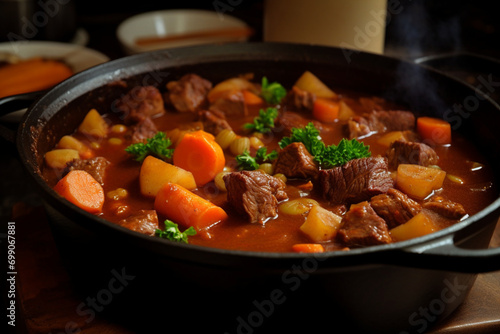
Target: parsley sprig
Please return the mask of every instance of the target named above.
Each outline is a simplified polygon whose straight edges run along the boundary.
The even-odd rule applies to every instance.
[[[280,84],[276,82],[269,83],[267,77],[263,77],[261,83],[261,95],[264,100],[268,103],[273,104],[279,104],[286,95],[286,89]]]
[[[249,151],[246,150],[235,158],[237,162],[239,170],[255,170],[259,168],[259,163],[270,162],[276,159],[278,155],[277,151],[274,150],[267,154],[267,147],[260,147],[256,152],[255,158],[251,156]]]
[[[292,133],[290,137],[284,137],[279,143],[280,148],[284,148],[289,144],[293,142],[302,142],[308,151],[320,165],[324,169],[326,169],[341,166],[351,160],[359,158],[370,157],[371,153],[367,145],[354,139],[348,140],[344,138],[340,141],[338,145],[332,145],[326,146],[319,135],[319,130],[316,129],[313,123],[309,123],[303,128],[292,128]]]
[[[167,239],[173,241],[188,243],[188,236],[196,235],[196,230],[192,226],[187,229],[183,232],[180,231],[177,224],[167,219],[164,222],[165,226],[165,230],[155,229],[155,235],[159,237]]]
[[[161,159],[165,160],[171,158],[174,150],[168,148],[172,144],[170,139],[165,136],[167,135],[163,132],[158,132],[151,138],[147,139],[146,143],[136,143],[129,146],[125,149],[126,152],[134,156],[134,159],[139,162],[141,162],[149,155],[153,155]]]
[[[247,123],[243,125],[244,129],[252,130],[258,132],[263,133],[270,132],[275,125],[274,122],[278,115],[278,109],[270,107],[265,110],[260,108],[259,112],[259,116],[254,118],[253,123]]]

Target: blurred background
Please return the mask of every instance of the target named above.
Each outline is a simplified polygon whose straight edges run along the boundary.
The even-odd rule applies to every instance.
[[[387,0],[388,8],[398,8],[397,14],[388,16],[385,39],[385,54],[390,55],[415,58],[424,55],[451,52],[470,52],[500,58],[500,24],[494,7],[495,1],[478,0],[474,1],[456,0],[433,1],[429,0]],[[193,8],[214,11],[241,19],[254,29],[254,33],[249,40],[259,41],[263,39],[264,1],[247,0],[179,1],[160,2],[149,0],[129,2],[107,2],[103,7],[103,1],[91,0],[50,0],[45,2],[47,6],[59,6],[67,10],[59,10],[57,17],[50,17],[51,23],[45,25],[45,29],[39,29],[38,33],[30,39],[50,39],[68,42],[75,38],[77,32],[84,34],[83,39],[87,47],[101,51],[113,60],[125,55],[116,36],[116,30],[120,23],[137,14],[157,10]],[[9,41],[5,31],[12,31],[13,20],[26,26],[26,22],[16,17],[8,8],[19,7],[26,8],[40,2],[29,0],[0,0],[0,29],[2,41]],[[332,21],[343,19],[341,13],[329,13]],[[32,17],[28,13],[28,18],[43,23],[44,17]]]

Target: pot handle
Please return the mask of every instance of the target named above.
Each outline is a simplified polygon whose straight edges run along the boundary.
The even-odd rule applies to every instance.
[[[403,250],[405,256],[400,256],[411,266],[429,269],[443,270],[466,273],[485,273],[500,270],[500,247],[484,249],[470,249],[458,247],[455,243],[455,236],[452,234],[436,242],[413,248],[408,248]]]
[[[14,112],[28,107],[45,93],[47,91],[36,91],[32,92],[9,96],[0,99],[0,117],[7,115]],[[0,137],[11,143],[15,142],[16,131],[10,127],[0,124]]]

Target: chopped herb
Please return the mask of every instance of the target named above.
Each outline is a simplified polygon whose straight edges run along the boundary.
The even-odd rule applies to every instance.
[[[246,129],[253,130],[262,133],[270,132],[273,127],[274,129],[274,121],[278,115],[278,109],[269,107],[265,110],[261,109],[259,111],[259,116],[254,118],[254,123],[247,123],[242,126]]]
[[[129,146],[125,149],[126,152],[134,156],[134,160],[141,162],[149,155],[153,155],[163,160],[171,158],[173,153],[174,149],[167,148],[172,144],[169,138],[167,138],[165,132],[157,132],[154,137],[147,139],[146,143],[136,143]]]
[[[333,145],[327,146],[324,151],[321,157],[320,162],[323,168],[332,168],[337,166],[341,166],[351,160],[361,158],[368,157],[372,156],[369,150],[369,147],[360,142],[355,139],[348,140],[343,138],[337,146]]]
[[[264,100],[268,103],[273,104],[279,104],[286,95],[286,89],[280,84],[276,82],[268,83],[267,77],[263,77],[261,84],[261,95]]]
[[[303,128],[292,128],[290,137],[283,137],[279,143],[280,148],[283,148],[293,142],[302,142],[306,148],[313,156],[318,157],[322,155],[325,145],[322,140],[319,134],[319,130],[317,130],[312,122],[310,122]]]
[[[371,155],[369,147],[360,142],[355,139],[348,140],[344,138],[340,141],[338,145],[334,145],[326,146],[321,139],[319,132],[315,127],[313,123],[309,123],[303,128],[292,128],[292,133],[290,137],[284,137],[279,143],[280,148],[284,148],[289,144],[293,142],[302,142],[311,155],[313,155],[315,160],[319,163],[322,168],[326,169],[344,165],[346,163],[351,160],[359,158],[370,157]]]
[[[173,241],[188,243],[188,236],[196,235],[196,230],[192,226],[187,229],[183,232],[180,231],[177,224],[167,219],[164,222],[165,226],[165,230],[155,229],[155,235],[159,237],[167,239]]]
[[[238,165],[239,170],[255,170],[259,168],[259,163],[268,162],[272,161],[276,159],[278,155],[277,151],[274,150],[268,154],[266,147],[262,147],[257,150],[255,158],[251,156],[249,151],[244,151],[244,153],[236,156],[236,160]]]

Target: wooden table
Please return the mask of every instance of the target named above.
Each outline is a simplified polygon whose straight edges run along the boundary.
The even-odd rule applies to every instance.
[[[42,207],[33,207],[21,203],[14,206],[12,219],[15,223],[16,229],[17,300],[20,307],[16,312],[16,333],[94,333],[133,333],[118,323],[98,314],[93,321],[86,323],[86,318],[77,313],[78,307],[82,302],[81,297],[77,296],[72,287],[71,279],[63,266]],[[448,319],[430,332],[435,334],[448,333],[500,333],[500,272],[480,274],[468,297],[461,307]],[[500,223],[491,242],[492,247],[500,247]]]

